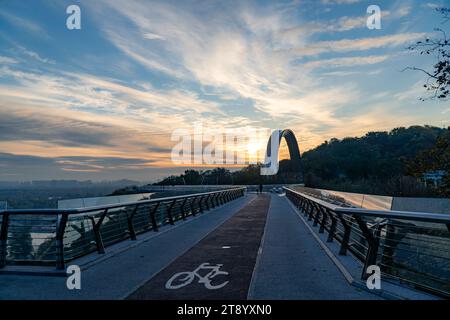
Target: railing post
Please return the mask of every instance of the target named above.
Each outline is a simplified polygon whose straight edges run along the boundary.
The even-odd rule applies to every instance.
[[[2,223],[0,233],[0,268],[2,268],[6,265],[7,249],[8,230],[9,224],[9,213],[3,213],[2,216]]]
[[[216,194],[216,205],[217,207],[221,205],[221,193],[219,192],[217,193]]]
[[[332,212],[327,210],[330,218],[331,220],[331,224],[327,240],[327,242],[333,242],[333,241],[335,234],[336,230],[337,222],[336,218],[334,217]]]
[[[321,212],[322,216],[321,225],[319,229],[319,233],[324,233],[325,227],[328,217],[326,210],[327,209],[325,209],[319,205],[319,208]]]
[[[306,210],[310,211],[308,213],[308,221],[312,221],[314,216],[313,217],[314,212],[313,208],[314,209],[312,201],[308,200],[307,199],[308,205],[308,209]]]
[[[309,216],[308,215],[308,205],[309,207],[308,201],[304,198],[302,198],[302,209],[305,217]]]
[[[301,198],[299,197],[293,197],[293,198],[290,196],[288,197],[292,200],[293,199],[295,200],[295,206],[298,208],[302,207],[301,206]]]
[[[319,209],[319,205],[317,203],[313,202],[313,212],[315,212],[314,219],[314,221],[313,226],[317,226],[319,222],[319,217],[321,213],[321,211]]]
[[[94,217],[89,217],[91,220],[93,224],[93,230],[96,244],[98,253],[100,254],[104,254],[105,252],[104,246],[102,238],[100,231],[101,225],[108,212],[108,209],[105,209],[100,218],[96,223]]]
[[[204,195],[202,195],[199,200],[198,205],[199,205],[200,213],[203,213],[204,211],[202,204],[204,197]]]
[[[338,214],[340,221],[344,228],[344,232],[343,236],[339,253],[339,255],[346,255],[349,243],[350,238],[351,228],[346,221],[342,214]]]
[[[222,196],[221,192],[218,192],[216,198],[216,205],[219,206],[222,204],[221,201],[221,194]]]
[[[193,198],[190,203],[190,207],[192,215],[195,216],[196,214],[196,212],[194,204],[197,198],[198,197],[193,197]]]
[[[175,201],[174,199],[168,208],[167,213],[169,219],[169,223],[172,225],[174,225],[174,222],[173,217],[171,212],[173,207],[176,202],[176,198]]]
[[[58,223],[57,228],[55,240],[56,240],[56,268],[61,270],[65,268],[64,249],[64,236],[65,230],[68,220],[68,213],[63,213]]]
[[[221,204],[221,193],[219,192],[217,193],[216,194],[216,205],[218,208]]]
[[[213,208],[215,207],[214,200],[215,194],[211,194],[210,197],[207,198],[207,202],[209,205],[208,210]]]
[[[160,201],[159,203],[158,201],[154,208],[150,211],[150,217],[152,225],[152,227],[153,231],[157,232],[158,230],[158,225],[156,220],[155,215],[160,205]]]
[[[183,221],[184,220],[186,219],[186,215],[184,209],[184,207],[186,203],[188,198],[186,197],[183,202],[180,208],[182,216]]]
[[[216,197],[217,199],[217,194],[213,193],[215,194],[212,194],[211,201],[212,208],[215,208],[217,205],[217,201]]]
[[[373,232],[368,228],[366,223],[358,216],[353,216],[358,224],[358,225],[366,239],[368,243],[368,247],[365,261],[362,273],[362,279],[365,280],[370,276],[366,272],[367,268],[372,265],[376,265],[378,251],[379,245],[379,238],[381,231],[382,226],[379,223],[376,227],[375,232]]]
[[[303,210],[304,202],[302,197],[298,197],[298,207],[301,211],[305,211]]]
[[[210,208],[210,204],[208,202],[211,195],[212,194],[208,194],[206,198],[205,199],[205,204],[208,211]]]
[[[127,215],[127,221],[130,238],[132,240],[137,240],[136,235],[133,223],[133,218],[137,211],[139,205],[136,205],[131,214],[132,215]]]

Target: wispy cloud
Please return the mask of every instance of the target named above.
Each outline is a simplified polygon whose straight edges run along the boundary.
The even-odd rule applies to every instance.
[[[19,63],[19,61],[13,58],[4,56],[0,56],[0,63],[3,64],[14,64]]]
[[[10,23],[16,28],[21,29],[30,33],[34,33],[32,34],[39,37],[49,38],[49,37],[46,32],[42,27],[41,25],[29,19],[23,18],[17,15],[1,10],[0,11],[0,16],[4,19]]]
[[[352,67],[364,65],[365,66],[379,63],[387,60],[390,57],[386,55],[380,55],[378,56],[365,56],[347,57],[341,58],[325,59],[314,61],[309,62],[304,64],[304,67],[311,68],[318,68],[323,67],[321,68],[346,67]]]
[[[23,54],[28,57],[36,60],[42,63],[47,63],[52,64],[56,63],[53,60],[41,57],[39,54],[33,51],[29,50],[22,46],[18,46],[18,50]]]
[[[405,34],[385,35],[387,36],[365,38],[353,39],[345,39],[329,41],[323,41],[300,48],[290,50],[291,52],[302,56],[315,55],[327,52],[340,52],[363,51],[371,49],[389,47],[394,47],[411,43],[419,39],[423,39],[426,35],[426,33],[403,33]]]

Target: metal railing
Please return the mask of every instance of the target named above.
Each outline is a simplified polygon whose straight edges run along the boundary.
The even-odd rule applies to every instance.
[[[417,212],[369,210],[357,208],[342,207],[285,187],[286,195],[295,206],[300,209],[312,224],[319,228],[319,233],[328,232],[327,242],[332,242],[336,239],[340,244],[339,255],[345,255],[349,251],[364,264],[361,278],[365,280],[370,275],[365,272],[370,265],[375,265],[379,266],[384,277],[397,280],[444,297],[450,297],[450,215]]]
[[[9,264],[42,265],[55,265],[59,269],[64,269],[66,262],[95,251],[101,254],[105,252],[105,247],[114,243],[127,239],[136,240],[136,235],[150,230],[157,231],[159,227],[181,220],[221,205],[244,195],[245,187],[224,190],[171,197],[77,209],[45,209],[0,211],[0,269]]]

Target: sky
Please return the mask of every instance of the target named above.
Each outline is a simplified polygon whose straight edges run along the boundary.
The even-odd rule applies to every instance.
[[[423,73],[403,70],[410,65],[429,69],[435,60],[407,51],[409,45],[434,34],[436,27],[449,28],[441,23],[435,8],[450,5],[449,1],[388,0],[384,1],[342,0],[254,1],[175,1],[97,0],[81,1],[33,0],[0,0],[0,180],[73,179],[111,180],[125,178],[149,182],[186,169],[171,162],[171,151],[176,142],[170,140],[176,129],[189,129],[201,121],[204,128],[251,128],[292,129],[295,133],[302,153],[334,137],[360,136],[369,131],[382,131],[401,126],[420,125],[449,126],[449,102],[419,101],[426,93],[422,87],[425,79]],[[68,30],[66,8],[74,3],[81,8],[81,30]],[[374,4],[381,8],[381,29],[367,29],[367,6]]]

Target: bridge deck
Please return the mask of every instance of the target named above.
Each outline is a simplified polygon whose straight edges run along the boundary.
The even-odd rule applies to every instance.
[[[257,198],[248,204],[229,219],[183,255],[177,259],[129,297],[129,299],[198,299],[202,300],[209,299],[246,299],[263,233],[270,201],[270,195],[264,195]],[[209,265],[220,265],[219,275],[204,280],[212,282],[204,284],[200,282],[197,276],[192,275],[187,281],[192,280],[191,283],[182,282],[186,277],[185,272],[191,272],[205,263]],[[171,283],[167,286],[168,280],[179,272],[184,272]],[[207,274],[210,269],[199,270],[200,276]]]
[[[250,194],[225,205],[208,211],[193,218],[189,218],[185,221],[176,222],[175,226],[165,226],[158,232],[149,232],[138,236],[138,240],[134,242],[127,240],[112,246],[108,247],[104,256],[95,253],[74,261],[68,264],[79,264],[82,270],[81,279],[81,290],[68,290],[66,286],[66,279],[62,277],[7,275],[0,275],[0,299],[122,299],[130,294],[207,235],[227,220],[248,203],[254,199],[255,195]]]
[[[82,290],[67,290],[64,277],[51,277],[0,275],[0,299],[119,299],[127,297],[134,299],[204,299],[208,298],[223,299],[340,299],[378,299],[375,295],[351,286],[312,236],[285,197],[275,195],[249,195],[204,214],[155,233],[140,236],[137,242],[127,241],[119,245],[123,248],[99,261],[85,263],[87,259],[72,262],[82,265]],[[204,283],[197,283],[201,278],[193,276],[192,283],[180,289],[165,289],[167,281],[177,273],[195,270],[203,262],[222,265],[220,271],[228,272],[228,275],[219,273],[210,283],[213,287],[230,281],[220,289],[206,290]],[[171,284],[175,286],[188,281],[192,275],[184,273],[176,278]],[[199,271],[204,280],[205,271]],[[108,247],[108,252],[115,251]]]
[[[339,299],[378,299],[378,296],[349,285],[342,274],[326,254],[286,199],[277,195],[273,195],[268,215],[265,233],[260,257],[255,271],[255,275],[250,293],[250,299],[318,299],[322,300]]]

